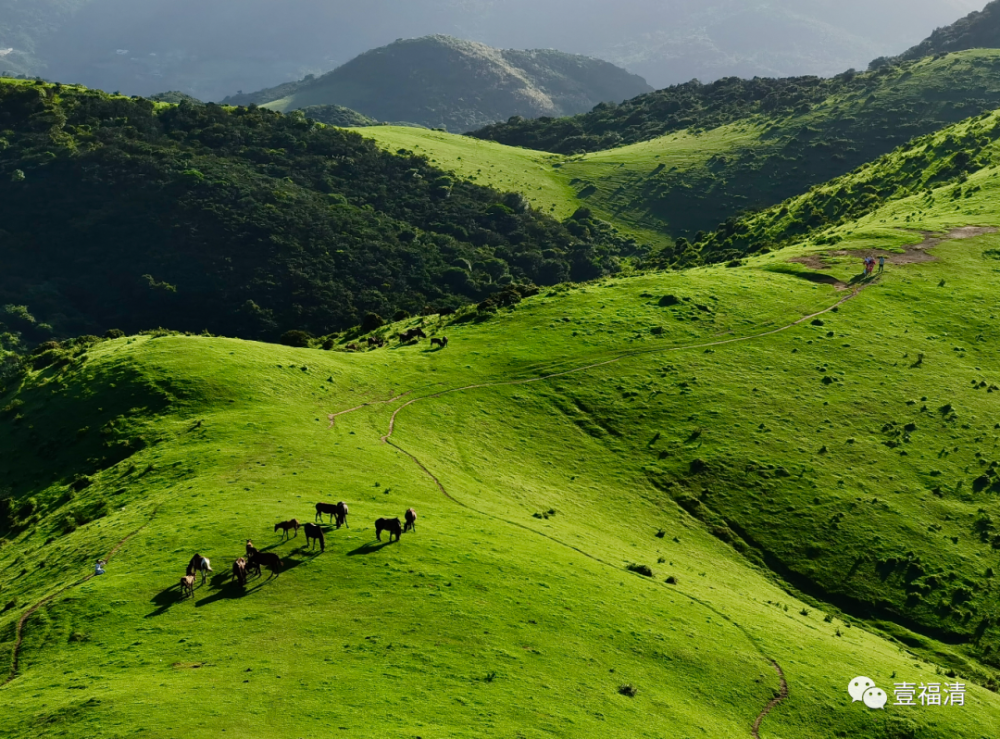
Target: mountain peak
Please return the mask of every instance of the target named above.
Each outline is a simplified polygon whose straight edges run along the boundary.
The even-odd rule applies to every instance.
[[[339,105],[379,120],[404,120],[435,128],[464,131],[516,116],[530,117],[571,115],[591,110],[597,103],[623,100],[653,90],[642,78],[603,60],[548,49],[520,50],[494,48],[482,43],[443,35],[434,35],[402,40],[366,52],[327,74],[247,95],[232,96],[223,101],[230,104],[256,103],[283,112],[319,105]]]

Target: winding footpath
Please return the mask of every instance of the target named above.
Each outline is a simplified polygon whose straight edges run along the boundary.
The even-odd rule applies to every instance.
[[[780,685],[779,695],[770,701],[761,712],[756,719],[751,732],[754,739],[760,739],[759,734],[759,728],[763,720],[771,711],[777,705],[788,697],[789,691],[785,677],[782,670],[776,661],[770,660],[779,677]]]
[[[24,634],[24,627],[27,621],[35,612],[69,590],[85,583],[95,577],[94,572],[68,585],[44,598],[26,611],[17,622],[15,643],[12,653],[10,672],[5,680],[0,684],[0,688],[4,687],[16,678],[18,673],[20,655]],[[160,506],[157,506],[146,523],[119,541],[103,559],[109,562],[120,550],[125,544],[149,525],[155,517]]]
[[[437,476],[414,454],[401,446],[393,440],[398,415],[406,408],[418,402],[428,400],[463,391],[484,388],[530,384],[582,372],[616,363],[636,356],[702,349],[755,340],[780,333],[832,311],[853,298],[873,282],[858,287],[849,294],[823,310],[802,317],[784,326],[752,335],[696,344],[627,352],[611,359],[571,369],[526,379],[482,383],[453,388],[412,399],[395,409],[391,416],[387,432],[380,440],[410,458],[432,481],[445,497],[460,506],[481,515],[525,530],[548,539],[618,571],[622,568],[552,536],[515,521],[509,520],[475,509],[451,495]],[[752,739],[759,739],[760,725],[769,713],[788,697],[789,691],[782,669],[750,632],[730,617],[707,602],[692,595],[673,589],[669,590],[698,603],[738,629],[761,656],[772,665],[778,674],[780,686],[778,695],[769,702],[758,715],[751,729]],[[332,428],[334,417],[357,409],[330,415]],[[658,583],[658,587],[667,587]]]
[[[611,359],[558,372],[525,379],[489,382],[448,389],[409,400],[394,411],[391,417],[387,434],[382,437],[382,442],[387,442],[394,432],[396,419],[399,413],[415,403],[462,391],[485,388],[530,384],[587,371],[619,362],[633,357],[710,348],[736,343],[751,341],[774,335],[788,330],[805,322],[830,312],[857,296],[860,292],[873,283],[869,283],[858,287],[851,293],[825,309],[802,317],[791,323],[778,328],[751,335],[697,344],[638,350],[623,353]],[[373,404],[368,403],[356,408],[330,415],[331,425],[335,416],[343,415]],[[392,400],[378,403],[388,403]]]

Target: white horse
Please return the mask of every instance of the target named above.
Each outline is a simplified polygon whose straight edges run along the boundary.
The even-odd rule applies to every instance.
[[[199,554],[195,554],[189,563],[187,573],[189,575],[193,575],[200,571],[202,575],[202,584],[204,584],[208,572],[214,572],[211,567],[209,559]]]

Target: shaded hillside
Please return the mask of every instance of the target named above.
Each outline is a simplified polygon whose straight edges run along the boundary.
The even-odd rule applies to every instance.
[[[484,297],[512,282],[547,284],[593,277],[617,268],[615,254],[634,247],[583,215],[565,225],[529,209],[522,197],[455,180],[420,157],[389,154],[355,134],[266,110],[194,105],[167,106],[69,87],[12,83],[0,85],[0,126],[6,131],[0,161],[0,198],[6,204],[0,253],[0,303],[27,307],[20,328],[32,340],[119,328],[130,331],[158,326],[271,339],[292,328],[320,334],[356,324],[368,311],[390,316],[399,310],[419,313],[427,304],[452,305]]]
[[[976,11],[948,26],[936,29],[928,38],[896,57],[895,61],[905,61],[940,54],[978,48],[1000,48],[1000,0],[992,0],[980,11]],[[884,57],[873,62],[875,66],[890,61]]]
[[[812,238],[819,244],[836,244],[848,237],[852,223],[884,208],[903,209],[902,203],[910,203],[900,221],[899,213],[894,213],[896,225],[903,227],[920,218],[924,210],[951,210],[975,212],[981,206],[971,207],[969,199],[978,204],[986,180],[996,177],[1000,159],[1000,111],[984,114],[920,138],[842,177],[812,188],[807,192],[761,212],[728,221],[717,231],[707,236],[701,246],[702,256],[709,261],[737,258],[764,249],[771,249]]]
[[[433,36],[402,41],[366,53],[327,74],[258,93],[232,96],[222,102],[229,104],[267,103],[267,107],[283,111],[328,104],[346,106],[378,120],[408,121],[459,132],[514,116],[557,116],[583,112],[603,101],[620,101],[652,89],[642,79],[604,61],[549,50],[520,51],[494,49],[483,44],[441,36]]]

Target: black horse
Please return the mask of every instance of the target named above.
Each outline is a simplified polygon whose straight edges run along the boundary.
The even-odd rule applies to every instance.
[[[322,552],[325,552],[325,537],[321,526],[313,523],[305,523],[304,526],[306,539],[310,549],[314,548],[316,541],[318,541]]]
[[[388,519],[384,518],[378,518],[375,523],[377,541],[381,541],[381,533],[386,530],[389,534],[389,541],[391,542],[394,534],[398,543],[402,532],[402,525],[399,518]]]
[[[282,565],[281,561],[277,554],[258,551],[247,564],[247,569],[254,569],[259,576],[262,565],[271,571],[269,578],[277,576]]]

